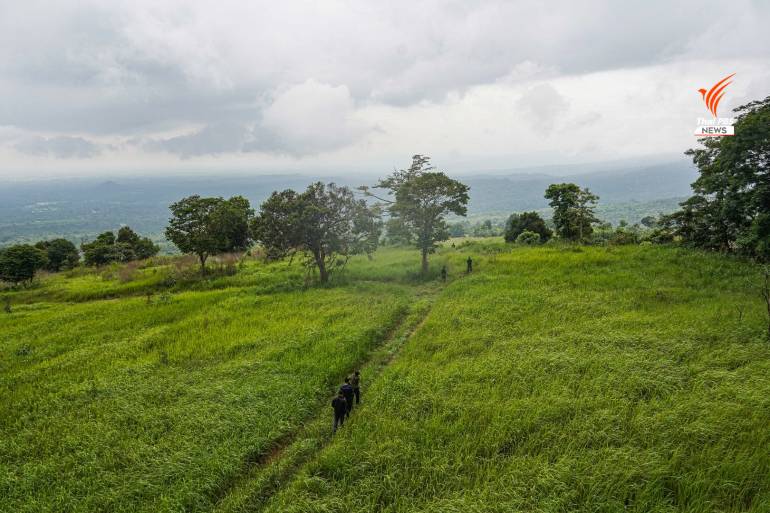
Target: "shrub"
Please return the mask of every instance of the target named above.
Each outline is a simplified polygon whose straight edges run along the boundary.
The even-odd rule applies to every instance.
[[[552,231],[546,225],[544,221],[537,212],[526,212],[519,214],[512,214],[507,221],[506,225],[505,236],[506,242],[511,242],[518,241],[519,235],[526,231],[537,233],[541,241],[546,242],[552,237]]]
[[[541,239],[540,234],[529,230],[525,230],[517,236],[516,241],[517,244],[532,245],[539,244]]]

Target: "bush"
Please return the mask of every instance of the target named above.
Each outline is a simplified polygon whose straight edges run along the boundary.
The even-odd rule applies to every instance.
[[[505,237],[506,242],[511,242],[518,241],[518,237],[525,231],[533,232],[539,234],[539,240],[546,242],[552,237],[552,231],[546,225],[544,221],[537,212],[525,212],[521,214],[512,214],[509,218],[506,224]]]
[[[530,245],[535,245],[540,243],[541,239],[540,234],[529,230],[525,230],[517,236],[516,241],[517,244]]]
[[[637,244],[639,240],[637,233],[633,231],[625,229],[619,228],[612,235],[609,240],[609,243],[615,245],[624,245]]]

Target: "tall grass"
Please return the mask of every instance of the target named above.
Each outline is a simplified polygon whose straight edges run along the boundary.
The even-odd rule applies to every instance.
[[[137,297],[70,304],[51,302],[15,306],[12,315],[0,315],[0,441],[0,510],[13,512],[68,511],[206,511],[212,506],[223,488],[276,439],[296,428],[332,391],[335,385],[380,341],[405,310],[411,292],[403,286],[371,283],[365,289],[341,287],[260,295],[248,287],[178,293],[162,301]]]
[[[546,511],[769,511],[770,503],[770,346],[764,336],[762,304],[747,285],[752,276],[749,266],[714,255],[664,248],[541,248],[487,251],[474,275],[450,284],[420,329],[367,395],[367,403],[342,433],[275,496],[267,511],[285,512],[402,511],[459,512]]]

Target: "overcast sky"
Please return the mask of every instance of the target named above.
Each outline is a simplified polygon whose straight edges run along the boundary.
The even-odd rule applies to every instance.
[[[708,88],[727,74],[737,73],[719,108],[721,116],[737,105],[770,95],[770,1],[508,1],[325,1],[321,2],[197,0],[36,1],[0,0],[0,178],[187,171],[253,170],[260,172],[373,172],[406,166],[413,153],[429,154],[440,167],[457,172],[680,154],[697,142],[692,134],[698,117],[709,117],[698,89]]]

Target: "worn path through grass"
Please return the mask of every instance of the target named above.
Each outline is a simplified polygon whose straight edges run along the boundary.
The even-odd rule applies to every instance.
[[[214,511],[221,513],[234,512],[259,512],[281,486],[289,482],[302,465],[310,460],[332,440],[332,418],[328,400],[324,400],[310,418],[298,429],[277,440],[273,446],[251,461],[246,462],[243,474],[223,489]],[[442,288],[438,283],[422,285],[415,295],[415,300],[399,322],[391,330],[382,344],[372,350],[356,368],[361,370],[362,378],[362,403],[354,409],[348,423],[352,421],[366,409],[366,391],[379,375],[396,356],[401,348],[421,325],[430,311],[433,301]]]

